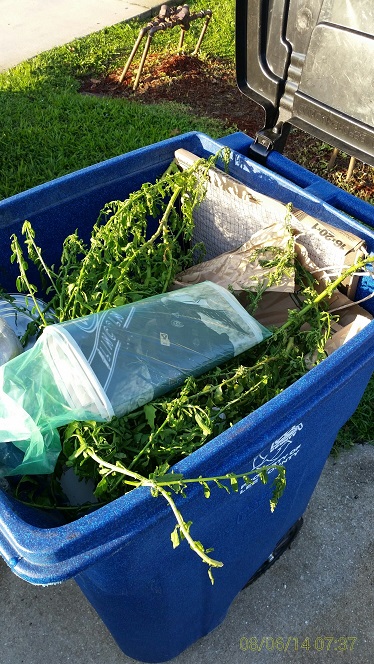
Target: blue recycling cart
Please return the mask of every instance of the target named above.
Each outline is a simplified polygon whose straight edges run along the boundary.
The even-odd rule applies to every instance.
[[[217,488],[206,501],[199,486],[191,487],[186,498],[176,499],[186,519],[193,521],[193,535],[205,544],[214,546],[214,556],[224,562],[224,567],[215,571],[215,585],[210,584],[206,567],[185,543],[173,550],[169,538],[175,524],[167,505],[151,496],[147,488],[139,488],[73,523],[61,525],[57,517],[23,505],[8,495],[0,494],[0,547],[2,555],[15,574],[31,583],[43,585],[57,583],[73,577],[126,654],[140,661],[159,662],[170,659],[221,623],[235,597],[277,548],[278,544],[302,517],[340,428],[354,412],[374,369],[374,322],[281,394],[175,466],[174,470],[190,477],[221,475],[231,472],[242,473],[266,463],[280,463],[286,466],[287,487],[275,511],[271,513],[269,506],[271,488],[258,483],[248,487],[243,482],[237,494],[228,495]],[[231,173],[243,182],[285,202],[289,202],[322,220],[356,234],[366,241],[369,251],[374,251],[374,232],[342,211],[355,207],[356,217],[371,222],[373,213],[371,206],[334,187],[276,153],[272,155],[272,169],[257,164],[245,155],[252,140],[238,132],[217,142],[202,134],[189,133],[93,166],[0,202],[1,236],[1,266],[9,265],[9,234],[19,232],[24,219],[29,219],[39,237],[43,232],[47,261],[53,263],[64,237],[75,230],[78,217],[88,233],[106,201],[127,197],[128,193],[161,174],[172,160],[176,149],[183,148],[204,157],[214,154],[225,144],[232,147]],[[363,277],[358,287],[357,299],[367,294],[371,282]],[[1,276],[4,286],[13,291],[15,276],[8,272]],[[373,301],[368,300],[367,308],[374,312]]]

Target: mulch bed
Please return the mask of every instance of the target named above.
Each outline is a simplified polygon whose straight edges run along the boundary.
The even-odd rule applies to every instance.
[[[137,69],[133,64],[123,82],[119,81],[123,68],[117,69],[101,77],[86,77],[81,80],[80,93],[133,100],[147,104],[156,104],[169,101],[183,104],[198,116],[220,119],[228,129],[234,127],[252,137],[263,127],[265,118],[263,109],[240,92],[236,84],[234,68],[226,60],[217,58],[207,59],[181,54],[162,55],[158,53],[148,54],[137,91],[133,91],[132,85]],[[365,199],[374,198],[374,169],[358,161],[348,186],[344,180],[349,163],[349,156],[339,154],[333,170],[329,171],[327,167],[332,149],[299,130],[293,129],[289,136],[284,153],[287,157],[336,184]]]

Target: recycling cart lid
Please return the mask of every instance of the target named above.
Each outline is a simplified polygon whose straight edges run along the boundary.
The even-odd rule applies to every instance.
[[[236,41],[237,83],[242,92],[264,108],[266,119],[264,128],[258,132],[253,147],[259,157],[265,157],[271,149],[282,150],[291,125],[296,127],[370,165],[374,164],[374,0],[236,0]]]

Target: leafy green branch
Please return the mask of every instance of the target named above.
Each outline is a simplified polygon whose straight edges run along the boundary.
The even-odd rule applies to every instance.
[[[35,241],[35,234],[29,222],[25,222],[22,229],[28,257],[37,267],[45,293],[50,296],[50,303],[60,322],[138,300],[168,290],[176,274],[192,264],[196,247],[189,247],[194,226],[193,211],[204,198],[209,169],[222,157],[223,150],[206,160],[201,158],[187,170],[181,172],[174,164],[154,183],[144,183],[138,191],[132,192],[125,201],[113,201],[105,206],[93,228],[89,245],[85,244],[79,237],[77,231],[65,238],[58,270],[47,266]],[[17,288],[30,294],[40,318],[40,329],[48,324],[35,298],[37,287],[30,283],[27,275],[28,265],[18,238],[13,234],[11,247],[12,251],[11,262],[17,261],[20,271]],[[149,238],[150,227],[153,232]]]
[[[185,478],[182,474],[170,473],[159,475],[155,472],[148,478],[123,466],[119,461],[114,465],[103,459],[81,439],[80,454],[87,455],[95,461],[101,469],[106,469],[111,473],[124,475],[123,481],[133,487],[148,487],[154,497],[160,495],[165,499],[172,511],[177,523],[171,535],[171,539],[174,549],[178,546],[182,540],[186,540],[191,549],[200,557],[203,562],[209,565],[208,573],[212,583],[214,583],[212,568],[218,568],[223,566],[222,562],[214,559],[208,555],[213,549],[206,549],[200,541],[194,540],[190,532],[191,522],[186,522],[180,511],[177,507],[171,493],[166,488],[172,489],[175,493],[179,493],[185,496],[185,490],[189,484],[197,483],[203,486],[205,498],[210,498],[209,482],[230,492],[230,487],[234,492],[238,492],[238,480],[242,478],[247,485],[253,483],[249,476],[254,475],[261,480],[263,484],[267,483],[269,473],[276,470],[278,474],[273,483],[274,488],[270,503],[271,511],[273,511],[286,486],[285,469],[279,465],[268,465],[240,474],[229,473],[221,476],[190,478]],[[226,480],[229,484],[223,485]]]

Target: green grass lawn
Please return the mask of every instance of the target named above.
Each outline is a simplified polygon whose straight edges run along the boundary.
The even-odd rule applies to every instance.
[[[64,174],[186,131],[197,130],[208,133],[215,138],[228,132],[220,121],[195,116],[184,106],[170,103],[154,106],[147,106],[137,101],[94,97],[79,94],[79,77],[102,73],[125,64],[141,25],[136,21],[116,25],[40,55],[0,75],[0,199],[4,198]],[[217,55],[234,60],[234,0],[220,0],[214,4],[214,15],[204,40],[201,55]],[[153,49],[160,51],[175,50],[179,36],[178,31],[170,30],[156,35],[153,41]],[[186,50],[193,48],[203,23],[196,21],[186,35],[185,44]],[[200,2],[191,2],[191,9],[202,9]]]

